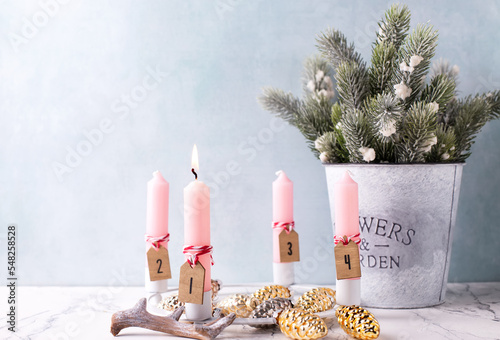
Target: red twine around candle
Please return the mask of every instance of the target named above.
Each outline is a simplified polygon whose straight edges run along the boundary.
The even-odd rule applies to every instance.
[[[186,261],[192,266],[190,267],[194,267],[198,261],[200,256],[207,254],[210,254],[211,265],[214,265],[213,257],[212,256],[213,246],[193,246],[187,245],[189,246],[184,246],[183,251],[183,252],[186,256]]]
[[[294,228],[294,224],[295,225],[294,221],[290,222],[273,222],[273,229],[284,229],[288,235]]]
[[[360,233],[356,233],[358,234],[347,236],[342,237],[335,235],[334,236],[334,244],[336,245],[340,242],[341,242],[345,245],[347,245],[351,239],[355,244],[359,244],[361,241],[360,237],[359,239]]]
[[[161,241],[162,242],[169,242],[170,235],[168,232],[166,235],[155,237],[156,236],[147,235],[146,233],[145,237],[145,241],[151,244],[155,249],[157,252],[159,249]]]

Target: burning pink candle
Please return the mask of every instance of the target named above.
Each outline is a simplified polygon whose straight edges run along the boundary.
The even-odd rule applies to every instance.
[[[185,246],[191,246],[205,248],[210,248],[210,194],[209,187],[199,180],[197,173],[199,170],[198,153],[196,145],[194,145],[192,156],[192,171],[195,176],[195,180],[188,184],[184,189],[184,239]],[[202,305],[186,303],[186,314],[188,319],[197,320],[204,320],[210,318],[212,314],[211,295],[211,266],[212,264],[211,249],[208,253],[198,256],[200,262],[205,270],[205,277],[203,303]]]
[[[355,241],[359,241],[359,216],[358,193],[358,185],[351,177],[346,170],[344,177],[335,184],[334,192],[335,206],[335,223],[334,232],[335,236],[341,238],[345,236],[351,238]],[[354,279],[336,280],[336,287],[337,291],[336,294],[337,304],[342,305],[360,305],[360,278]]]
[[[154,242],[157,246],[162,246],[168,249],[168,225],[169,193],[169,184],[163,177],[159,171],[155,171],[153,174],[153,178],[147,183],[147,205],[146,228],[146,239],[149,240],[146,244],[146,252],[152,247]],[[145,284],[147,292],[154,293],[159,293],[166,292],[168,288],[168,280],[151,281],[148,267],[146,262]],[[155,240],[164,240],[156,243]]]
[[[293,214],[293,183],[287,176],[284,171],[281,170],[276,173],[278,177],[273,183],[273,222],[289,223],[293,223],[294,219]],[[284,230],[277,228],[273,228],[273,269],[274,283],[281,285],[290,285],[294,283],[294,262],[280,262],[279,234]]]

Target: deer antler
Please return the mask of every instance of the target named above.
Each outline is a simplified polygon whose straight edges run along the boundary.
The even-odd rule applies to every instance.
[[[184,306],[178,308],[170,316],[159,316],[151,314],[146,310],[146,298],[142,298],[138,302],[132,309],[117,312],[113,314],[111,324],[111,333],[115,336],[123,329],[129,327],[139,327],[170,334],[183,337],[204,340],[210,340],[216,337],[228,326],[233,322],[236,316],[232,313],[224,318],[220,318],[214,321],[201,325],[186,323],[182,323],[178,321],[184,310]]]

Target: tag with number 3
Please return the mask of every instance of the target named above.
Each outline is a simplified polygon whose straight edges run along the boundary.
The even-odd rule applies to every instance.
[[[296,262],[300,261],[299,243],[299,239],[298,234],[294,229],[289,234],[283,229],[279,235],[280,262]]]

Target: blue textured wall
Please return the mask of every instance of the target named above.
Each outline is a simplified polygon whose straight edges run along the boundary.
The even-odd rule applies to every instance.
[[[259,107],[256,98],[266,84],[299,93],[302,61],[315,51],[315,34],[331,25],[342,30],[367,60],[377,23],[389,1],[247,1],[229,0],[207,1],[62,1],[55,7],[55,0],[28,1],[0,0],[0,220],[2,244],[5,240],[7,223],[19,224],[19,275],[21,285],[104,285],[123,275],[122,283],[139,284],[143,283],[145,210],[145,186],[154,170],[160,169],[171,185],[170,229],[172,236],[170,247],[175,282],[182,259],[182,189],[190,180],[190,154],[193,143],[198,143],[201,166],[200,177],[212,186],[212,238],[215,249],[213,275],[227,282],[267,281],[271,279],[271,185],[276,170],[285,169],[295,184],[295,216],[301,237],[303,282],[333,282],[333,260],[327,254],[332,231],[324,171],[295,128],[283,124]],[[500,121],[488,124],[473,146],[473,154],[465,168],[450,273],[451,281],[500,281],[500,201],[497,194],[500,189]],[[441,33],[436,57],[445,57],[461,68],[460,94],[500,88],[500,2],[491,1],[446,1],[407,1],[413,13],[413,24],[430,20]],[[71,150],[79,149],[85,156],[75,157]],[[0,253],[3,264],[6,251]]]

